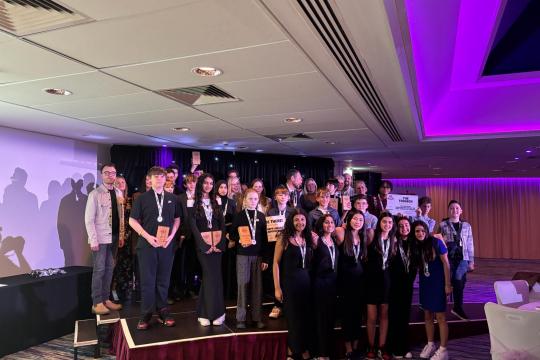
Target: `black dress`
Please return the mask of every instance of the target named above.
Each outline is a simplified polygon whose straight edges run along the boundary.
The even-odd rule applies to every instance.
[[[222,257],[226,247],[225,231],[225,225],[223,216],[221,212],[213,213],[212,220],[212,227],[208,228],[208,222],[203,211],[197,212],[195,209],[194,216],[190,218],[190,226],[197,249],[196,253],[202,268],[202,281],[197,304],[197,317],[207,319],[212,321],[222,316],[225,312],[222,269]],[[204,242],[201,236],[201,232],[212,231],[218,231],[222,231],[221,241],[216,246],[221,252],[205,254],[211,247]]]
[[[359,339],[361,335],[362,317],[364,310],[364,305],[365,301],[364,296],[365,279],[362,260],[361,246],[357,260],[354,255],[348,255],[345,251],[343,243],[340,247],[340,257],[338,274],[339,286],[339,290],[341,298],[341,309],[342,327],[345,341],[354,341]]]
[[[320,238],[317,248],[313,251],[312,270],[312,287],[314,303],[315,323],[316,334],[315,336],[316,344],[315,355],[323,357],[329,356],[332,350],[335,321],[336,300],[337,290],[337,275],[339,252],[336,248],[335,244],[329,249]],[[335,255],[333,267],[332,262],[331,249],[333,249]]]
[[[375,238],[368,247],[367,252],[367,262],[365,268],[366,298],[366,303],[375,305],[382,304],[389,304],[390,288],[390,273],[389,266],[391,262],[390,254],[392,249],[387,250],[389,253],[387,263],[388,266],[383,270],[383,255],[376,249],[375,244],[379,239]],[[390,248],[390,240],[388,240],[388,245]]]
[[[391,279],[389,313],[389,322],[388,343],[391,350],[394,355],[404,356],[410,349],[408,336],[409,322],[412,299],[413,285],[416,275],[416,267],[410,266],[410,249],[407,241],[403,241],[402,244],[391,261],[390,271]]]
[[[310,308],[309,304],[310,300],[311,283],[309,271],[309,265],[312,252],[310,247],[306,245],[305,263],[303,267],[302,260],[301,251],[298,246],[289,243],[282,255],[281,264],[281,275],[283,286],[284,310],[287,323],[288,333],[288,345],[294,354],[300,355],[308,349],[311,327],[311,323]]]
[[[225,297],[228,299],[235,299],[237,294],[236,265],[236,247],[231,248],[227,248],[223,256],[223,265],[222,263],[224,281]],[[236,214],[236,205],[235,201],[230,199],[226,196],[220,196],[221,200],[221,204],[220,206],[224,215],[226,234],[229,234],[232,223]]]

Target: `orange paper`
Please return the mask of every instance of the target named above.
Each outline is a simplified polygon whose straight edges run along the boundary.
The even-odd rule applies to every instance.
[[[244,245],[251,245],[252,243],[252,238],[250,228],[247,226],[239,226],[238,229],[238,231],[240,239],[240,243]]]
[[[159,244],[162,246],[166,244],[167,243],[167,239],[169,235],[169,230],[170,228],[166,226],[158,226],[158,228],[156,236],[157,239]]]

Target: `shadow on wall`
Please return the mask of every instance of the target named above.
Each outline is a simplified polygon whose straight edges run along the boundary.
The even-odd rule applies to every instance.
[[[92,262],[84,222],[84,212],[88,195],[82,192],[83,187],[87,193],[95,188],[95,176],[90,173],[83,175],[75,174],[70,178],[66,178],[62,184],[56,180],[51,180],[48,186],[47,197],[38,208],[38,197],[26,188],[28,173],[24,169],[17,167],[14,171],[10,184],[4,189],[2,202],[0,204],[0,277],[9,276],[28,272],[33,269],[79,265],[88,265]]]

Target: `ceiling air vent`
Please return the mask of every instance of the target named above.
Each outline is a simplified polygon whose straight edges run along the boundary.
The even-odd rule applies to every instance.
[[[290,134],[284,134],[266,135],[264,136],[274,141],[279,142],[288,142],[309,141],[314,139],[312,138],[307,135],[303,133],[294,133]]]
[[[206,86],[201,86],[163,90],[156,91],[157,93],[182,103],[195,106],[219,103],[240,101],[240,100],[214,85],[204,85]]]
[[[18,36],[22,36],[44,31],[81,23],[91,21],[91,19],[84,15],[76,12],[56,2],[49,0],[0,0],[0,29],[7,31]]]
[[[322,39],[344,72],[365,102],[372,113],[393,142],[401,142],[403,139],[383,103],[377,91],[369,77],[365,68],[360,60],[360,56],[356,53],[343,27],[337,17],[328,0],[321,1],[303,0],[296,0],[311,23]]]

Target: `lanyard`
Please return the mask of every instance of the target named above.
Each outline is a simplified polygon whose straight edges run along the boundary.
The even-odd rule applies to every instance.
[[[390,245],[389,244],[389,239],[383,240],[382,238],[380,239],[381,243],[381,247],[383,250],[383,264],[382,268],[384,271],[387,267],[387,264],[389,252]]]
[[[331,239],[330,240],[330,245],[327,244],[323,238],[323,243],[325,244],[328,249],[331,259],[332,266],[332,270],[335,270],[335,248]]]
[[[297,239],[297,243],[301,253],[302,259],[302,268],[305,269],[305,265],[306,249],[306,243],[304,239],[303,244],[300,244]]]
[[[284,216],[286,212],[286,207],[283,211],[283,213],[278,207],[279,216]]]
[[[386,207],[385,207],[381,198],[379,194],[378,195],[377,194],[378,198],[381,208],[383,212],[386,211]]]
[[[210,199],[204,199],[201,201],[203,201],[202,205],[204,210],[208,225],[208,228],[211,229],[212,227],[212,221],[213,211]],[[204,203],[207,202],[207,204]]]
[[[293,200],[293,204],[296,209],[297,206],[297,201],[298,203],[297,195],[297,191],[295,190],[293,190],[292,194]]]
[[[409,265],[410,261],[409,256],[410,250],[409,248],[406,254],[405,252],[402,245],[399,245],[399,248],[402,260],[404,264],[406,272],[408,273],[409,271]]]
[[[163,208],[164,196],[165,196],[164,192],[162,192],[161,197],[161,199],[158,198],[158,195],[154,189],[154,191],[155,197],[158,209],[158,215],[157,220],[158,222],[162,222],[163,220],[162,214]]]
[[[329,212],[328,208],[326,209],[324,209],[320,207],[318,207],[318,210],[324,215],[328,214]]]
[[[246,207],[245,212],[248,222],[250,228],[251,236],[251,241],[254,246],[256,244],[256,240],[255,237],[257,224],[258,220],[257,215],[257,210],[255,210],[254,215],[253,222],[252,222],[248,212],[248,210]]]
[[[459,220],[457,232],[450,220],[447,220],[448,226],[452,235],[452,239],[448,239],[448,241],[452,241],[459,242],[459,247],[462,247],[462,240],[461,238],[462,222],[460,221]]]
[[[223,212],[223,213],[224,218],[227,212],[228,204],[229,199],[228,201],[228,198],[225,204],[225,206]]]
[[[358,258],[360,254],[360,244],[353,244],[353,250],[355,259],[355,263],[358,263]]]
[[[429,265],[427,261],[426,263],[424,259],[424,276],[429,277],[430,275],[429,269]]]

